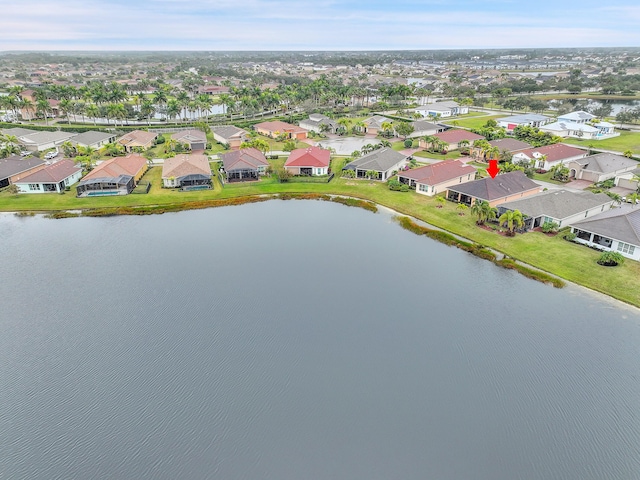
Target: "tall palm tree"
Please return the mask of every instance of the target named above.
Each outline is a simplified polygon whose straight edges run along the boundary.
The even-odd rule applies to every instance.
[[[84,110],[86,115],[92,118],[93,120],[94,126],[96,125],[96,121],[98,116],[100,115],[100,111],[98,106],[96,104],[90,103],[91,104],[87,104]]]
[[[46,99],[39,99],[36,103],[36,112],[44,117],[45,121],[45,122],[48,126],[48,113],[50,109],[50,105]]]
[[[515,230],[522,227],[524,224],[522,213],[518,210],[508,210],[502,214],[498,220],[501,226],[505,226],[507,228],[509,237],[515,235]]]

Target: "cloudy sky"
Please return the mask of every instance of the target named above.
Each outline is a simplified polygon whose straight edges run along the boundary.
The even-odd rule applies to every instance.
[[[467,48],[640,46],[640,7],[637,0],[539,0],[526,2],[521,0],[312,0],[22,0],[5,3],[0,16],[0,51],[13,50],[374,50]]]

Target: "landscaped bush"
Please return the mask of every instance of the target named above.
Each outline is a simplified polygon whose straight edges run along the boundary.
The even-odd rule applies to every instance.
[[[404,146],[407,148],[411,148],[413,144],[413,141],[410,139],[405,139],[404,142]]]
[[[615,266],[623,264],[625,260],[624,256],[618,252],[612,251],[606,251],[602,253],[597,261],[598,265],[609,266]]]
[[[559,225],[555,222],[550,222],[548,221],[543,224],[541,228],[544,233],[557,233],[558,231]]]
[[[392,179],[388,181],[388,185],[389,189],[393,191],[408,192],[409,190],[409,186],[395,179]]]

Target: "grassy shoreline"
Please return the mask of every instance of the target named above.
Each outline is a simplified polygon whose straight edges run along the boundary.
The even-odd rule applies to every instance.
[[[133,214],[152,214],[238,204],[275,198],[324,199],[323,197],[350,198],[355,200],[339,200],[343,203],[352,203],[356,206],[371,204],[386,207],[396,212],[425,222],[430,225],[507,256],[512,259],[563,279],[607,295],[636,307],[640,307],[640,262],[629,261],[618,267],[607,269],[596,264],[599,253],[586,247],[568,242],[558,237],[548,237],[538,231],[506,238],[493,231],[478,228],[472,215],[459,215],[456,205],[448,202],[440,209],[434,198],[416,194],[390,191],[384,183],[340,178],[336,178],[329,184],[291,183],[278,183],[267,180],[245,185],[230,185],[223,188],[217,182],[213,190],[191,192],[155,191],[156,185],[148,195],[77,199],[69,193],[62,195],[10,195],[6,192],[0,193],[0,211],[53,213],[52,217]],[[356,200],[365,202],[361,205]]]

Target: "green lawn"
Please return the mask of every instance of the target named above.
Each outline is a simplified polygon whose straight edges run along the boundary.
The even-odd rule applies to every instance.
[[[143,181],[151,181],[153,185],[149,194],[107,197],[75,198],[75,188],[65,194],[11,195],[6,192],[0,193],[0,211],[41,211],[126,206],[166,205],[193,201],[223,199],[254,195],[280,193],[318,193],[346,195],[376,202],[404,214],[409,215],[502,252],[509,256],[546,271],[640,307],[640,262],[628,261],[623,265],[615,268],[600,267],[596,263],[599,253],[586,247],[568,242],[558,237],[548,237],[541,233],[534,232],[509,238],[477,227],[471,214],[460,216],[454,204],[448,203],[442,208],[436,208],[437,204],[433,198],[410,192],[405,193],[390,191],[384,183],[340,178],[336,178],[329,184],[279,183],[267,178],[247,184],[235,184],[222,188],[216,179],[215,189],[184,192],[160,188],[161,167],[154,167],[144,176]],[[338,174],[345,159],[335,159],[332,167]]]
[[[534,173],[533,179],[555,184],[560,185],[564,185],[564,183],[553,179],[551,177],[552,173],[550,172],[546,172],[548,173],[542,174]]]
[[[640,132],[621,131],[620,136],[608,139],[600,140],[583,140],[571,138],[562,139],[564,143],[572,144],[586,148],[591,144],[595,150],[600,149],[617,151],[622,153],[630,149],[635,154],[640,154]]]
[[[460,153],[456,150],[448,152],[444,155],[439,153],[434,153],[423,150],[414,153],[414,157],[419,157],[432,159],[439,160],[456,159],[461,157]]]
[[[487,121],[491,119],[496,119],[505,117],[507,115],[501,114],[499,115],[490,115],[476,116],[475,118],[459,119],[456,118],[452,119],[448,119],[442,122],[450,125],[454,125],[454,122],[457,122],[456,126],[465,128],[472,129],[478,128],[484,126]]]

